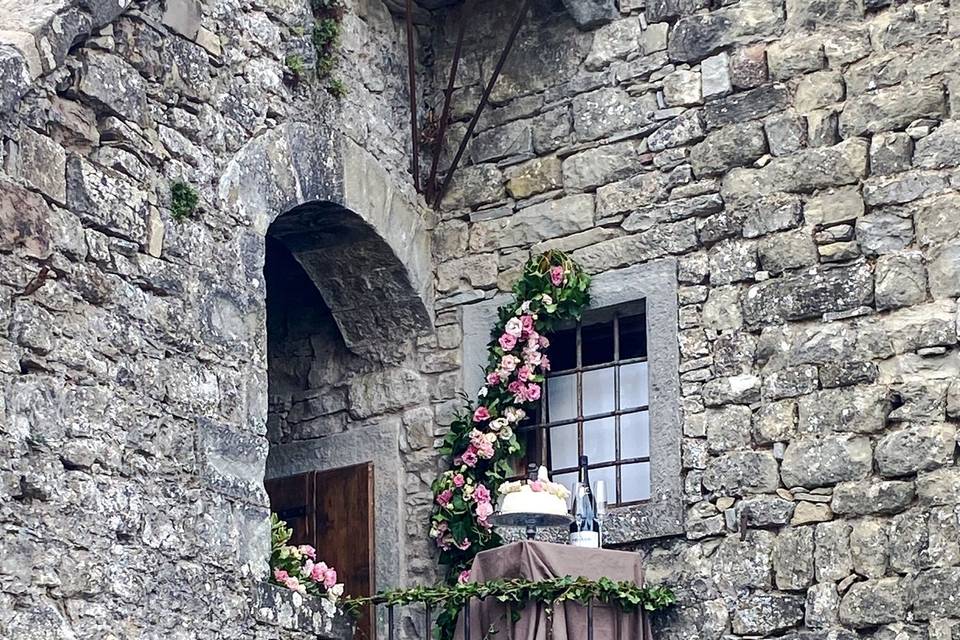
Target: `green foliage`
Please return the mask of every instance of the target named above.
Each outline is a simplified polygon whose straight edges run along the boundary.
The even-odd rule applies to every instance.
[[[312,37],[312,42],[316,52],[317,62],[316,69],[319,77],[325,77],[329,75],[335,66],[335,57],[334,50],[340,36],[342,15],[339,13],[318,19],[313,28]]]
[[[348,94],[348,89],[345,83],[340,78],[331,78],[327,87],[328,92],[335,97],[339,99],[344,97]]]
[[[631,582],[618,582],[604,577],[596,581],[568,576],[537,581],[520,579],[500,580],[477,583],[460,583],[453,585],[440,585],[388,591],[373,598],[360,598],[346,599],[343,603],[345,609],[355,615],[373,600],[384,601],[389,605],[425,604],[439,610],[438,621],[439,639],[444,640],[452,638],[458,614],[470,600],[492,598],[509,607],[515,623],[526,604],[536,602],[552,607],[567,602],[586,604],[590,601],[615,606],[627,613],[634,612],[639,608],[649,612],[665,608],[675,603],[676,597],[672,590],[664,586],[641,587]]]
[[[302,76],[305,70],[305,63],[303,57],[299,55],[290,55],[285,60],[285,65],[288,70],[298,78]]]
[[[188,218],[192,217],[196,210],[199,202],[199,197],[196,191],[188,184],[182,181],[175,181],[171,186],[171,212],[174,219],[180,222]]]

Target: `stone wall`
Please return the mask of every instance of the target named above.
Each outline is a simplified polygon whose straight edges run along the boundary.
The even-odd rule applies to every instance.
[[[520,39],[443,207],[433,242],[437,262],[438,324],[460,318],[461,310],[507,291],[527,256],[553,246],[568,251],[593,275],[675,255],[678,303],[685,535],[629,544],[645,556],[650,580],[676,586],[679,608],[657,621],[659,639],[736,637],[957,639],[960,633],[960,468],[956,463],[960,400],[957,299],[960,294],[960,102],[960,6],[946,2],[743,0],[736,2],[620,0],[621,17],[593,30],[579,31],[558,2],[539,2]],[[471,20],[455,101],[458,133],[492,69],[516,2],[486,4]],[[434,101],[438,103],[456,31],[453,17],[437,32]]]
[[[0,588],[0,636],[7,638],[302,638],[338,632],[320,608],[303,607],[262,588],[269,540],[268,507],[262,483],[268,454],[264,240],[273,219],[306,202],[334,203],[353,226],[365,229],[365,252],[392,260],[327,274],[346,278],[389,267],[395,297],[407,305],[393,310],[408,333],[384,365],[375,358],[381,326],[369,312],[373,288],[354,299],[323,298],[339,325],[349,317],[350,340],[364,356],[350,406],[369,423],[394,420],[393,455],[430,446],[433,416],[425,395],[436,379],[418,357],[417,334],[430,335],[432,284],[428,232],[432,216],[419,205],[409,184],[409,130],[394,123],[407,120],[402,25],[378,0],[350,1],[336,70],[349,92],[339,101],[312,77],[294,86],[285,77],[285,57],[298,52],[312,65],[311,16],[308,0],[65,1],[5,4],[0,10],[0,158]],[[172,181],[183,180],[199,193],[199,209],[193,217],[177,223],[170,213]],[[381,392],[376,375],[386,367],[395,382],[390,393]],[[403,567],[402,546],[394,539],[387,559]]]

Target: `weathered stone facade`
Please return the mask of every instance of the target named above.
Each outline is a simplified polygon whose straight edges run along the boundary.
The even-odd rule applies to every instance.
[[[440,321],[507,289],[528,256],[550,246],[565,249],[595,275],[672,256],[677,260],[679,338],[685,535],[631,543],[647,560],[649,579],[677,587],[681,605],[655,622],[660,639],[786,636],[792,638],[957,638],[960,633],[960,469],[957,465],[960,352],[958,348],[960,130],[957,126],[960,11],[955,2],[829,2],[746,0],[726,3],[622,0],[620,18],[581,32],[566,15],[541,4],[470,147],[471,165],[463,168],[445,202],[434,238]],[[468,34],[467,52],[502,38],[512,7],[485,11]],[[487,51],[466,60],[456,95],[469,105],[491,70],[495,53]],[[448,60],[456,25],[449,20],[439,35],[438,60]]]
[[[337,70],[350,92],[337,101],[316,81],[284,83],[284,59],[293,52],[313,63],[308,0],[57,1],[13,11],[0,6],[0,132],[3,142],[0,189],[0,636],[14,638],[299,638],[336,631],[321,610],[283,599],[263,585],[268,537],[263,477],[374,459],[384,519],[377,564],[380,586],[431,581],[437,575],[426,529],[438,459],[432,448],[464,387],[464,311],[507,291],[527,256],[550,247],[566,249],[601,281],[619,269],[676,263],[676,345],[679,409],[683,534],[646,541],[627,525],[613,538],[645,555],[650,580],[675,586],[681,606],[657,620],[659,638],[792,637],[958,640],[960,631],[960,468],[957,464],[960,262],[959,7],[948,2],[749,0],[730,2],[645,0],[537,0],[450,191],[436,213],[412,194],[403,25],[380,0],[350,1]],[[442,166],[449,162],[498,55],[517,2],[483,2],[468,30]],[[439,110],[458,14],[448,1],[428,0],[417,11],[422,106]],[[265,236],[284,244],[321,295],[299,313],[266,315]],[[170,216],[170,182],[184,179],[201,195],[198,215],[180,224]]]

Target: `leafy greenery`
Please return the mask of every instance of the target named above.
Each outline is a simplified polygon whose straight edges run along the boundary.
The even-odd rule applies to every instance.
[[[346,84],[340,78],[331,78],[327,88],[328,92],[335,97],[342,98],[347,95],[348,91]]]
[[[504,439],[505,429],[496,429],[503,417],[522,416],[532,411],[538,403],[518,396],[510,387],[516,380],[516,372],[504,373],[502,364],[507,355],[521,362],[529,357],[528,346],[517,345],[507,350],[501,341],[509,322],[528,317],[533,319],[533,335],[549,333],[563,322],[578,318],[589,301],[589,276],[561,251],[550,251],[529,260],[513,290],[514,300],[500,308],[489,346],[489,361],[485,371],[488,381],[478,395],[477,407],[468,400],[464,410],[456,415],[440,449],[442,453],[452,458],[451,467],[432,484],[436,503],[431,519],[431,536],[440,548],[440,562],[448,567],[447,580],[453,582],[462,571],[469,569],[474,556],[481,551],[499,546],[503,542],[478,513],[478,501],[472,497],[476,488],[481,486],[491,494],[491,502],[495,504],[499,486],[514,473],[514,466],[523,454],[523,444],[512,432]],[[492,457],[465,461],[479,432],[483,435],[497,431]],[[545,358],[543,366],[531,364],[527,367],[525,383],[539,388],[549,364]],[[475,413],[483,407],[490,416],[490,421],[477,421]],[[494,373],[495,383],[488,382]]]
[[[306,68],[303,57],[299,55],[289,55],[285,60],[285,64],[286,68],[289,72],[294,80],[297,82],[303,77]]]
[[[336,64],[335,49],[342,31],[342,21],[345,10],[342,0],[311,0],[311,5],[316,18],[311,37],[316,54],[316,69],[319,77],[326,77],[331,73]]]
[[[537,581],[517,579],[402,589],[386,592],[373,598],[349,598],[343,601],[344,609],[355,614],[372,601],[384,602],[389,605],[426,604],[439,610],[437,621],[440,640],[452,638],[458,613],[473,599],[493,598],[509,607],[515,623],[525,605],[534,601],[552,607],[565,602],[587,603],[592,601],[617,607],[625,612],[633,612],[640,608],[651,612],[668,607],[677,600],[673,591],[663,586],[641,587],[631,582],[618,582],[604,577],[595,581],[567,576]]]
[[[171,186],[171,212],[174,219],[180,222],[188,218],[192,217],[196,210],[199,202],[199,196],[195,189],[188,184],[182,181],[174,181]]]

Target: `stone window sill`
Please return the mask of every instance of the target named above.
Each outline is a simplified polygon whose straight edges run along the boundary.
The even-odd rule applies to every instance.
[[[254,594],[254,616],[259,622],[287,629],[311,634],[319,640],[350,640],[354,634],[353,619],[327,600],[306,596],[266,583],[257,583]]]

